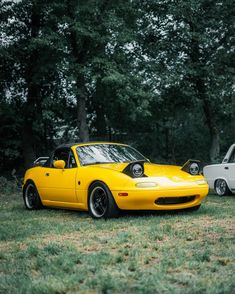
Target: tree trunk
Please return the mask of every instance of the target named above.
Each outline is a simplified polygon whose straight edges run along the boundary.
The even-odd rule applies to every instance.
[[[219,159],[220,149],[220,140],[219,131],[214,120],[209,101],[206,99],[204,99],[203,102],[203,107],[206,118],[206,122],[210,132],[211,139],[210,152],[209,150],[210,160],[211,162],[215,162]]]
[[[96,82],[96,89],[95,94],[93,97],[92,109],[96,114],[95,129],[96,127],[96,136],[97,136],[99,140],[107,140],[111,141],[112,137],[111,127],[108,119],[106,115],[106,107],[107,109],[106,101],[104,98],[106,95],[104,86],[102,85],[101,78],[98,78]],[[103,72],[101,71],[99,72],[100,76],[103,76]]]
[[[211,104],[207,96],[204,81],[200,78],[198,78],[196,82],[197,91],[201,100],[203,105],[203,109],[206,119],[206,123],[208,127],[210,134],[211,140],[209,153],[210,159],[211,162],[215,162],[218,160],[220,151],[220,143],[219,132],[213,112]]]
[[[217,131],[212,134],[211,135],[211,141],[210,154],[210,158],[211,162],[217,162],[219,158],[220,150],[220,139],[219,132]]]
[[[77,101],[77,125],[78,127],[80,140],[83,142],[89,141],[89,130],[87,122],[86,98],[86,91],[84,73],[79,73],[79,69],[86,63],[87,51],[89,46],[89,42],[85,37],[83,40],[79,39],[76,30],[72,27],[76,21],[76,17],[77,1],[71,1],[67,0],[67,13],[71,20],[71,23],[69,33],[69,41],[71,48],[71,53],[75,63],[78,70],[75,71],[74,75],[77,81],[76,85],[77,87],[77,91],[76,95]]]
[[[190,79],[194,85],[197,92],[198,96],[202,102],[203,108],[204,113],[206,118],[206,123],[208,127],[210,133],[211,139],[210,149],[209,154],[211,162],[214,162],[218,160],[220,151],[220,147],[219,132],[213,112],[213,110],[209,98],[207,94],[206,87],[205,83],[203,79],[203,72],[200,70],[206,62],[205,60],[202,60],[201,55],[199,48],[198,38],[194,38],[194,34],[198,32],[196,26],[196,24],[189,21],[188,23],[192,34],[191,47],[191,52],[188,53],[194,66],[196,64],[198,72],[196,77],[192,75]]]
[[[32,85],[31,81],[30,80],[26,80],[28,85],[28,91],[27,100],[23,109],[24,117],[22,128],[22,142],[24,161],[25,168],[27,168],[31,167],[33,162],[36,158],[35,147],[36,144],[35,139],[35,135],[33,129],[33,124],[34,124],[36,120],[37,110],[39,111],[39,116],[40,114],[40,108],[38,108],[39,100],[39,88],[36,86]]]
[[[32,130],[31,126],[28,125],[28,126],[25,125],[22,131],[22,143],[23,151],[24,165],[26,169],[32,167],[33,163],[36,158],[34,147],[34,142]]]
[[[164,129],[165,127],[164,133],[165,131],[165,158],[168,162],[169,158],[169,129],[165,124]]]
[[[86,101],[84,96],[81,96],[77,98],[77,111],[78,115],[77,118],[77,122],[79,133],[80,140],[83,142],[88,142],[89,140],[89,133],[87,121],[87,120]]]
[[[26,68],[25,71],[25,78],[27,85],[28,92],[27,95],[27,100],[23,108],[23,114],[24,116],[22,130],[22,142],[24,162],[25,168],[31,167],[33,162],[36,158],[35,147],[36,146],[34,130],[33,129],[33,125],[36,121],[40,121],[42,116],[42,112],[41,105],[42,103],[40,95],[40,86],[38,80],[36,82],[34,75],[37,70],[35,70],[35,62],[38,58],[39,53],[37,49],[35,49],[29,54],[31,55],[25,57]],[[38,3],[34,2],[32,9],[31,19],[30,26],[31,34],[29,38],[29,42],[33,39],[38,37],[40,28],[40,15],[38,9]],[[36,118],[39,117],[39,119]]]

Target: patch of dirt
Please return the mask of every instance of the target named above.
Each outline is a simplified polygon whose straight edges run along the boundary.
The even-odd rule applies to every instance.
[[[56,242],[60,243],[67,242],[71,243],[74,246],[80,251],[87,252],[98,251],[107,248],[114,250],[119,249],[112,243],[112,239],[118,234],[122,232],[128,232],[128,230],[120,229],[121,230],[105,231],[81,232],[81,231],[62,234],[49,234],[32,238],[28,238],[23,241],[14,241],[0,242],[0,251],[11,252],[18,248],[21,250],[26,250],[29,244],[36,243],[38,247],[43,247],[51,243]],[[83,244],[85,240],[89,240],[87,244]]]

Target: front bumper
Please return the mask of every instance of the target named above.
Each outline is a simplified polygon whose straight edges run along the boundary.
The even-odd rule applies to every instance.
[[[112,191],[115,200],[118,207],[123,210],[170,210],[183,209],[192,207],[200,205],[204,198],[207,196],[209,189],[208,184],[203,186],[199,187],[176,189],[140,189],[120,191]],[[123,192],[124,193],[128,193],[128,196],[120,196],[118,195]],[[172,201],[168,201],[169,198],[172,198]],[[177,199],[182,201],[174,201]],[[173,203],[178,202],[180,203]]]

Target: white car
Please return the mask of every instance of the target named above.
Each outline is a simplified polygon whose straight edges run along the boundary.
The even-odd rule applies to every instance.
[[[204,175],[209,185],[210,189],[214,189],[216,193],[220,196],[229,195],[227,194],[235,193],[235,144],[233,144],[229,149],[221,164],[216,164],[205,166],[203,170]]]

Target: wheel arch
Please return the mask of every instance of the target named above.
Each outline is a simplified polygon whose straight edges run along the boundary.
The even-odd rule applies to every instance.
[[[23,187],[23,195],[24,197],[25,190],[27,186],[27,184],[32,183],[35,187],[37,191],[37,193],[39,197],[40,201],[42,201],[41,196],[38,190],[37,186],[34,181],[30,178],[28,179],[27,179]]]
[[[32,183],[36,188],[36,186],[33,180],[31,179],[27,179],[25,183],[24,184],[23,189],[23,193],[25,193],[25,190],[27,186],[27,184]]]
[[[106,182],[103,181],[105,180],[95,179],[97,180],[93,180],[88,186],[87,191],[87,204],[88,206],[89,197],[90,189],[92,185],[98,182],[99,182],[105,185],[109,190],[112,196],[114,201],[115,201],[115,203],[117,206],[118,207],[117,201],[116,200],[109,186]]]
[[[227,186],[231,192],[231,190],[230,187],[229,187],[227,179],[224,177],[218,177],[214,180],[213,187],[214,185],[214,190],[215,188],[216,182],[219,180],[224,180],[226,182]]]
[[[98,182],[100,182],[106,185],[109,189],[110,190],[109,186],[102,180],[98,179],[94,180],[93,180],[89,183],[87,191],[88,191],[89,194],[89,191],[92,185]]]
[[[33,210],[42,208],[43,206],[41,199],[41,197],[33,180],[31,179],[27,179],[24,185],[22,190],[23,194],[23,198],[26,208],[32,210],[33,208]],[[34,198],[33,202],[34,202],[31,206],[31,207],[28,206],[26,198],[27,198],[27,192],[26,194],[27,188],[28,186],[29,188],[30,183],[31,185],[35,191],[36,196],[34,196]]]
[[[221,179],[222,180],[224,180],[226,182],[228,189],[230,192],[231,194],[232,192],[232,190],[231,190],[227,180],[225,177],[219,177],[215,179],[214,182],[214,186],[213,184],[214,188],[214,192],[216,188],[216,182]]]

